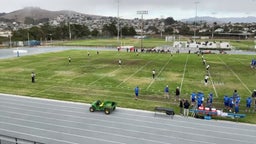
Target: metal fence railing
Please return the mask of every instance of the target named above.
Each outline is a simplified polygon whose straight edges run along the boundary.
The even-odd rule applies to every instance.
[[[14,137],[0,134],[0,144],[44,144],[44,143],[33,141],[25,139]]]

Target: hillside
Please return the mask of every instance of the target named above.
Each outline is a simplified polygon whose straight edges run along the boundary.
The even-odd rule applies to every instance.
[[[50,11],[46,10],[36,7],[26,7],[26,8],[11,12],[12,13],[3,13],[0,15],[0,19],[4,19],[13,20],[17,22],[24,23],[25,18],[28,17],[35,19],[33,20],[47,19],[51,19],[55,18],[60,15],[67,15],[65,16],[76,14],[81,14],[81,13],[76,12],[72,11],[65,11],[67,10],[59,11]],[[84,14],[82,14],[82,15],[86,15]]]

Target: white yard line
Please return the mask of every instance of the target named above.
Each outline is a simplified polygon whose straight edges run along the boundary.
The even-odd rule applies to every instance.
[[[156,77],[158,77],[165,68],[169,63],[171,61],[172,57],[165,63],[165,64],[161,69],[157,75]],[[150,88],[153,83],[154,83],[155,79],[152,79],[150,83],[146,89],[147,90]]]
[[[186,68],[187,67],[188,59],[189,55],[187,55],[186,62],[184,67],[183,74],[180,86],[180,94],[182,92],[182,88],[184,80]]]
[[[216,88],[213,82],[212,77],[209,71],[208,70],[209,77],[213,87],[216,97],[218,98],[218,94],[216,90]]]
[[[118,87],[127,81],[136,74],[140,71],[146,66],[153,61],[150,61],[148,62],[143,66],[135,72],[132,74],[127,78],[117,85],[116,87]]]
[[[38,94],[46,91],[57,87],[58,86],[52,86],[50,87],[49,87],[45,89],[31,95],[32,96],[34,96],[38,95]]]
[[[236,75],[236,77],[247,90],[248,90],[249,94],[253,93],[252,92],[247,86],[241,79],[229,66],[218,56],[218,59],[221,60],[222,63],[232,72],[235,77]]]
[[[113,73],[119,70],[120,68],[119,66],[119,68],[111,72],[104,76],[103,76],[100,78],[92,82],[87,86],[89,86],[104,78],[109,76]]]

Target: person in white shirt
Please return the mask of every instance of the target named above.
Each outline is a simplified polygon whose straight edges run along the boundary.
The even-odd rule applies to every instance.
[[[205,77],[204,81],[206,86],[207,86],[209,77],[208,75],[209,74],[205,75]]]
[[[156,73],[154,69],[152,72],[153,80],[155,77],[155,73]]]
[[[211,65],[207,65],[206,68],[207,72],[209,70],[210,66]]]

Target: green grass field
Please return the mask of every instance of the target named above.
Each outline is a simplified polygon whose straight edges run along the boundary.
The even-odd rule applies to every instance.
[[[205,86],[203,80],[206,73],[201,57],[194,54],[174,54],[172,57],[170,54],[150,53],[139,53],[141,54],[112,51],[101,51],[98,56],[95,51],[90,51],[90,56],[87,56],[87,50],[71,50],[66,51],[29,56],[0,60],[0,92],[27,96],[88,103],[98,99],[116,101],[120,107],[148,110],[152,110],[156,106],[173,107],[178,114],[178,102],[174,102],[174,91],[178,85],[181,89],[181,98],[189,99],[191,93],[201,91],[207,96],[211,91],[214,95],[214,106],[219,109],[223,109],[223,99],[224,95],[231,96],[234,89],[237,89],[242,99],[240,109],[241,113],[244,113],[246,98],[251,95],[252,90],[255,89],[255,84],[256,70],[251,69],[249,65],[253,56],[243,55],[204,55],[210,67],[210,80],[208,86]],[[243,122],[256,123],[255,114],[250,113],[246,113],[246,118],[239,120]],[[171,91],[171,100],[164,99],[164,87],[168,84]],[[139,85],[140,89],[139,100],[134,100],[134,87]],[[33,70],[36,74],[36,83],[31,83],[31,73]],[[152,79],[152,70],[156,69],[156,79]],[[71,56],[72,60],[71,64],[68,64],[68,57]],[[122,66],[118,65],[118,59],[122,59]]]

